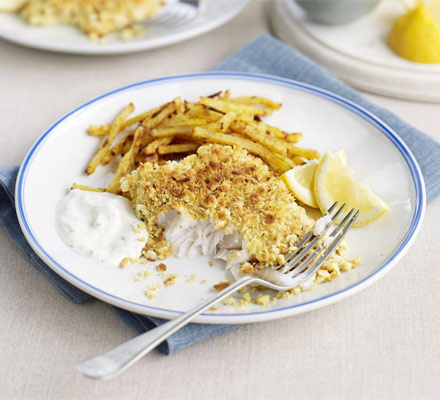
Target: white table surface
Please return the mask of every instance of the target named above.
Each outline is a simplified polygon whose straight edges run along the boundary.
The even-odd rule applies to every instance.
[[[440,199],[427,206],[425,223],[415,244],[402,261],[382,280],[355,296],[331,306],[292,318],[246,326],[192,347],[170,357],[165,357],[153,352],[123,375],[108,382],[91,381],[80,376],[75,369],[76,363],[124,341],[134,335],[105,304],[95,300],[83,305],[73,305],[62,297],[45,277],[31,266],[24,256],[11,242],[4,230],[0,229],[0,398],[7,399],[309,399],[440,399],[440,276],[439,271]],[[0,41],[0,166],[19,164],[34,141],[51,123],[88,99],[123,85],[163,75],[207,70],[219,61],[268,30],[263,1],[254,2],[237,18],[220,29],[187,42],[155,51],[119,57],[87,57],[52,54],[28,49]],[[440,105],[403,101],[366,94],[369,98],[393,111],[440,141],[439,119]]]

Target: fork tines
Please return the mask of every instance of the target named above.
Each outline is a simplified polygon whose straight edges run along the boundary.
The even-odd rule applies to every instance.
[[[338,209],[338,202],[335,202],[328,210],[327,214],[329,218],[320,233],[317,235],[312,231],[308,232],[297,245],[297,251],[286,258],[287,264],[281,267],[280,271],[299,282],[302,282],[312,275],[333,252],[345,236],[359,215],[360,210],[351,209],[345,216],[340,223],[336,224],[337,219],[340,217],[346,205],[342,204]]]

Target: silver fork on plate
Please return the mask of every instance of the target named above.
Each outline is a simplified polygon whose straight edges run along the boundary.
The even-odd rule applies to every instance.
[[[337,247],[357,218],[360,211],[351,209],[337,225],[336,222],[345,208],[345,203],[337,209],[338,205],[336,201],[328,211],[331,220],[326,223],[319,235],[315,235],[311,230],[298,243],[296,251],[286,257],[287,264],[276,268],[286,279],[286,284],[280,285],[252,275],[246,275],[211,298],[178,317],[167,322],[112,349],[107,352],[78,364],[78,369],[83,375],[97,379],[107,379],[115,376],[125,370],[178,330],[186,325],[197,316],[214,304],[247,285],[252,284],[262,285],[271,289],[282,291],[288,290],[300,285],[314,274]]]

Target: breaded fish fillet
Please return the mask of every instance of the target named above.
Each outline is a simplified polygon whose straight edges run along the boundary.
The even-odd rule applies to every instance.
[[[199,147],[197,154],[186,157],[178,162],[171,161],[161,165],[146,162],[121,182],[122,189],[131,199],[137,216],[146,223],[150,236],[146,249],[146,255],[163,259],[172,253],[182,257],[193,254],[208,254],[226,259],[232,263],[242,263],[249,260],[253,260],[253,268],[260,269],[270,265],[279,265],[285,262],[283,255],[293,251],[297,240],[313,227],[314,221],[306,215],[304,208],[296,204],[294,197],[279,177],[272,172],[262,160],[249,154],[246,150],[236,147],[210,144]]]

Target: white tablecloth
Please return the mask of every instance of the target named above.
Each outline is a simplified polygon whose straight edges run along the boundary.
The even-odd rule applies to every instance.
[[[43,275],[31,267],[23,255],[11,242],[4,231],[0,229],[0,397],[6,399],[219,399],[431,399],[440,399],[440,276],[439,271],[440,199],[428,205],[424,226],[416,242],[404,259],[383,279],[359,294],[329,307],[288,319],[246,326],[185,350],[171,357],[165,357],[153,352],[123,375],[108,382],[91,381],[79,375],[74,368],[77,362],[101,352],[133,336],[133,332],[122,323],[109,307],[97,301],[77,306],[63,299]],[[86,57],[54,54],[26,49],[0,40],[0,166],[19,164],[31,144],[54,121],[83,102],[109,90],[138,81],[163,75],[206,70],[268,29],[263,1],[254,1],[239,17],[216,31],[184,43],[154,51],[118,57]],[[439,120],[440,106],[366,95],[376,102],[387,107],[417,127],[440,140]]]

